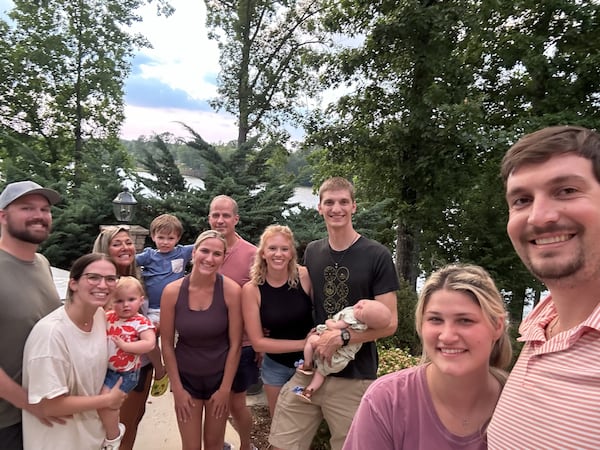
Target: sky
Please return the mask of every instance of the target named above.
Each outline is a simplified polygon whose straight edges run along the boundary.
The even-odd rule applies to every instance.
[[[219,71],[217,42],[208,40],[205,24],[206,16],[204,2],[197,0],[169,0],[176,10],[174,14],[168,17],[157,16],[155,5],[149,5],[140,10],[144,20],[136,24],[134,30],[144,35],[154,47],[140,50],[132,62],[132,71],[125,84],[125,121],[120,135],[126,139],[135,139],[141,135],[150,136],[156,133],[170,132],[177,136],[184,136],[188,134],[178,122],[183,122],[201,135],[208,143],[227,142],[237,139],[237,129],[234,116],[224,112],[216,113],[207,102],[217,96],[216,79]]]
[[[169,131],[176,136],[188,136],[187,131],[177,122],[182,122],[191,127],[210,143],[228,142],[237,138],[237,129],[234,116],[224,112],[216,113],[207,102],[216,96],[216,78],[219,71],[217,42],[208,40],[205,24],[206,15],[204,4],[201,0],[169,0],[176,10],[170,17],[156,16],[156,6],[150,4],[139,10],[144,20],[134,25],[133,30],[142,33],[154,47],[141,49],[133,59],[131,72],[125,83],[125,119],[120,136],[125,139],[135,139],[141,136],[151,136]],[[13,5],[10,0],[0,0],[0,14],[4,15]]]

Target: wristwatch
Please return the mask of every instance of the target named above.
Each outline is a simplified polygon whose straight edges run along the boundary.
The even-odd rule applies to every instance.
[[[342,347],[347,346],[349,342],[351,337],[349,332],[347,328],[345,328],[341,330]]]

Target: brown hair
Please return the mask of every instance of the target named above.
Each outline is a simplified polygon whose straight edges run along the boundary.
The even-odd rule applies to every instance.
[[[492,370],[493,368],[502,370],[506,369],[512,358],[512,349],[506,323],[507,314],[504,305],[503,299],[490,275],[484,269],[479,266],[467,264],[457,264],[446,266],[433,273],[426,281],[419,295],[415,313],[415,322],[417,333],[421,335],[424,312],[431,295],[435,292],[444,289],[465,293],[480,307],[486,320],[495,328],[500,320],[505,323],[502,335],[494,344],[489,359],[490,368],[496,377],[503,381],[506,375],[498,375],[498,370]],[[428,356],[423,352],[423,362],[428,361]]]
[[[537,131],[524,136],[509,149],[503,158],[501,166],[501,175],[505,185],[510,174],[524,164],[533,163],[543,163],[553,156],[568,153],[573,153],[590,160],[592,164],[595,177],[600,183],[600,134],[587,128],[576,126],[552,126]]]
[[[333,177],[324,181],[321,185],[319,189],[319,199],[321,202],[323,193],[327,191],[334,191],[345,190],[349,191],[351,198],[354,203],[355,199],[355,189],[352,183],[348,180],[342,177]]]
[[[95,252],[80,256],[72,265],[69,275],[69,279],[78,281],[81,277],[86,269],[89,265],[95,262],[104,260],[109,262],[114,265],[116,271],[118,274],[118,268],[116,264],[112,258],[108,254]],[[68,286],[66,294],[66,302],[72,302],[73,290]]]
[[[294,288],[298,285],[299,277],[297,261],[297,256],[296,245],[292,231],[288,226],[280,225],[270,225],[265,229],[260,238],[258,249],[255,255],[254,261],[250,271],[250,281],[256,285],[262,285],[266,281],[267,269],[267,265],[264,259],[264,254],[266,246],[266,241],[277,234],[280,234],[289,240],[292,257],[288,264],[288,285]]]
[[[163,214],[158,216],[151,222],[150,227],[150,233],[152,237],[159,232],[167,233],[168,234],[173,233],[180,237],[183,233],[183,227],[180,221],[176,216],[169,214]]]

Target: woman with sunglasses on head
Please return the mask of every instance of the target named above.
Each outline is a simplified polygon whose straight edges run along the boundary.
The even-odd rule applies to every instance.
[[[52,450],[58,448],[77,450],[82,449],[99,449],[104,446],[105,433],[97,409],[119,409],[127,395],[119,389],[120,381],[107,393],[100,394],[107,368],[107,345],[104,307],[117,283],[118,278],[116,264],[104,254],[92,253],[81,257],[75,261],[70,272],[66,303],[42,319],[35,325],[27,340],[24,351],[23,376],[23,385],[28,392],[30,403],[40,403],[47,416],[68,417],[65,424],[58,424],[50,427],[43,424],[34,416],[23,410],[24,450]]]
[[[153,366],[155,366],[156,378],[162,378],[165,372],[164,365],[160,356],[160,351],[154,351],[141,357],[141,365],[138,383],[129,393],[120,411],[120,420],[125,426],[125,434],[120,445],[120,450],[132,450],[135,442],[138,427],[145,413],[147,399],[150,391],[153,375]],[[129,227],[123,225],[105,227],[94,242],[93,251],[109,255],[116,264],[118,276],[132,276],[140,280],[140,274],[135,259],[136,251],[133,240],[129,233]],[[149,300],[145,299],[144,303],[140,309],[140,313],[146,314]]]
[[[246,386],[236,386],[234,380],[241,353],[242,319],[240,303],[241,288],[236,282],[218,273],[224,260],[226,249],[226,240],[218,231],[210,230],[200,234],[194,245],[191,273],[183,278],[167,285],[163,291],[160,315],[162,348],[175,402],[175,409],[183,450],[223,450],[230,392],[243,392]]]

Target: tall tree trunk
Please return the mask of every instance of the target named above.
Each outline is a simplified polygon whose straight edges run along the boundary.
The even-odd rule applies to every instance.
[[[254,2],[246,1],[240,1],[238,9],[239,25],[238,38],[241,43],[241,59],[239,69],[239,74],[238,97],[239,101],[238,122],[238,134],[237,145],[238,149],[247,142],[249,127],[249,117],[250,113],[249,98],[251,94],[251,89],[249,85],[250,51],[252,43],[250,33],[252,16],[254,15]]]
[[[418,246],[411,231],[404,225],[400,224],[397,229],[396,246],[396,268],[398,275],[408,282],[413,289],[416,289],[416,282],[418,273],[417,266],[417,262]]]
[[[509,316],[510,324],[515,328],[517,328],[521,322],[523,317],[523,310],[527,293],[527,287],[521,287],[514,291],[507,306]]]

